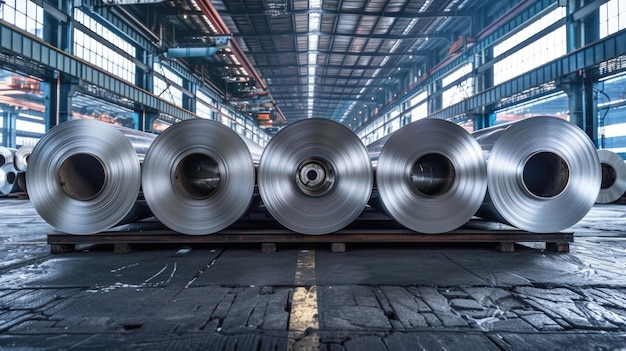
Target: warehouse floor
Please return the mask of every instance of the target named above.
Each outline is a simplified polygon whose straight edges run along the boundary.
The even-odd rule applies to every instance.
[[[488,350],[552,350],[625,349],[626,341],[626,205],[598,205],[572,229],[576,234],[569,253],[548,252],[538,245],[517,245],[515,253],[501,253],[488,244],[348,244],[346,253],[332,253],[327,245],[280,245],[275,253],[261,253],[260,245],[145,245],[128,254],[114,254],[111,246],[79,246],[76,252],[52,255],[45,235],[53,231],[36,213],[28,200],[0,198],[0,349],[172,349],[278,350],[297,349],[345,350],[415,350],[419,349]]]

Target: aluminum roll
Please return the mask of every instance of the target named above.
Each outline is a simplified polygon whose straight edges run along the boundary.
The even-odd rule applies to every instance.
[[[270,214],[280,223],[287,228],[298,233],[315,235],[335,232],[352,222],[364,210],[372,190],[373,176],[367,150],[358,137],[348,128],[336,122],[325,119],[306,119],[291,124],[282,129],[270,140],[261,157],[258,173],[258,184],[261,197]]]
[[[6,195],[12,193],[16,187],[17,175],[18,172],[15,168],[13,163],[4,163],[0,168],[0,194]]]
[[[0,166],[1,166],[7,163],[13,163],[14,159],[14,155],[16,151],[16,150],[2,146],[0,146]]]
[[[152,144],[146,156],[143,167],[142,184],[145,198],[155,217],[172,230],[185,234],[197,235],[214,233],[225,228],[239,219],[250,207],[255,184],[255,166],[246,142],[235,132],[218,122],[210,120],[197,119],[184,121],[167,128]]]
[[[587,135],[578,127],[562,119],[551,117],[540,116],[482,130],[472,133],[481,145],[487,161],[488,191],[484,202],[477,214],[481,217],[509,224],[526,231],[539,233],[558,232],[575,224],[591,209],[599,192],[601,180],[601,167],[595,147]]]
[[[126,135],[145,135],[145,142],[154,139],[152,135],[130,129],[117,127],[94,120],[77,119],[65,122],[53,128],[44,135],[34,148],[28,162],[28,188],[29,196],[36,210],[44,220],[61,231],[72,234],[92,234],[106,230],[118,224],[134,220],[140,210],[137,200],[141,184],[140,158],[135,148]]]
[[[14,164],[16,169],[21,172],[25,172],[27,171],[28,161],[33,149],[34,149],[34,146],[23,146],[18,149],[17,150],[14,155]]]
[[[610,203],[619,199],[626,191],[626,163],[620,156],[613,152],[608,150],[597,150],[602,169],[602,180],[600,190],[595,203]]]
[[[393,133],[385,142],[378,156],[375,177],[381,205],[386,213],[402,225],[414,231],[431,234],[448,232],[457,228],[468,222],[482,204],[487,189],[486,166],[479,143],[466,131],[454,123],[438,119],[423,119],[407,125]]]
[[[26,172],[18,172],[17,174],[16,181],[17,191],[27,192],[28,191],[26,181]]]

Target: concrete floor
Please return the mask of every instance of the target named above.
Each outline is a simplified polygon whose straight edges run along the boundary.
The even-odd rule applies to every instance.
[[[517,246],[514,253],[496,252],[491,245],[431,244],[394,245],[348,244],[346,253],[330,253],[328,245],[279,245],[277,253],[262,254],[259,245],[146,245],[129,254],[115,254],[110,246],[80,246],[75,253],[52,255],[45,236],[53,230],[36,213],[28,200],[5,198],[0,203],[0,349],[57,350],[61,349],[276,350],[299,349],[342,350],[605,350],[626,349],[626,205],[598,205],[572,229],[576,235],[569,254],[548,252],[535,245]]]

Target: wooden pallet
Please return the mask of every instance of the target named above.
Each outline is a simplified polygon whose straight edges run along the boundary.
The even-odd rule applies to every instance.
[[[442,234],[423,234],[400,228],[386,228],[378,223],[369,223],[370,229],[361,228],[357,226],[349,227],[334,233],[322,235],[307,235],[299,234],[283,228],[271,228],[255,229],[247,222],[245,226],[229,228],[211,235],[183,235],[165,228],[156,228],[160,224],[148,223],[142,225],[135,224],[118,227],[114,230],[92,235],[73,235],[62,233],[51,233],[46,237],[52,253],[72,252],[77,244],[115,244],[115,252],[121,253],[130,251],[133,244],[227,244],[260,243],[262,252],[275,252],[279,243],[310,243],[315,244],[328,243],[332,252],[345,252],[346,243],[495,243],[500,252],[515,252],[515,243],[522,242],[545,243],[547,250],[559,252],[569,252],[569,243],[573,242],[573,232],[543,233],[533,233],[512,229],[485,229],[466,227]]]

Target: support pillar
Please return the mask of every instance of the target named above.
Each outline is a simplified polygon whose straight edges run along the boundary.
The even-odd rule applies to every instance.
[[[575,77],[569,77],[558,82],[558,86],[568,95],[569,100],[570,122],[581,128],[594,142],[597,141],[597,130],[598,126],[597,119],[597,105],[594,96],[594,82],[584,78],[584,70]]]

